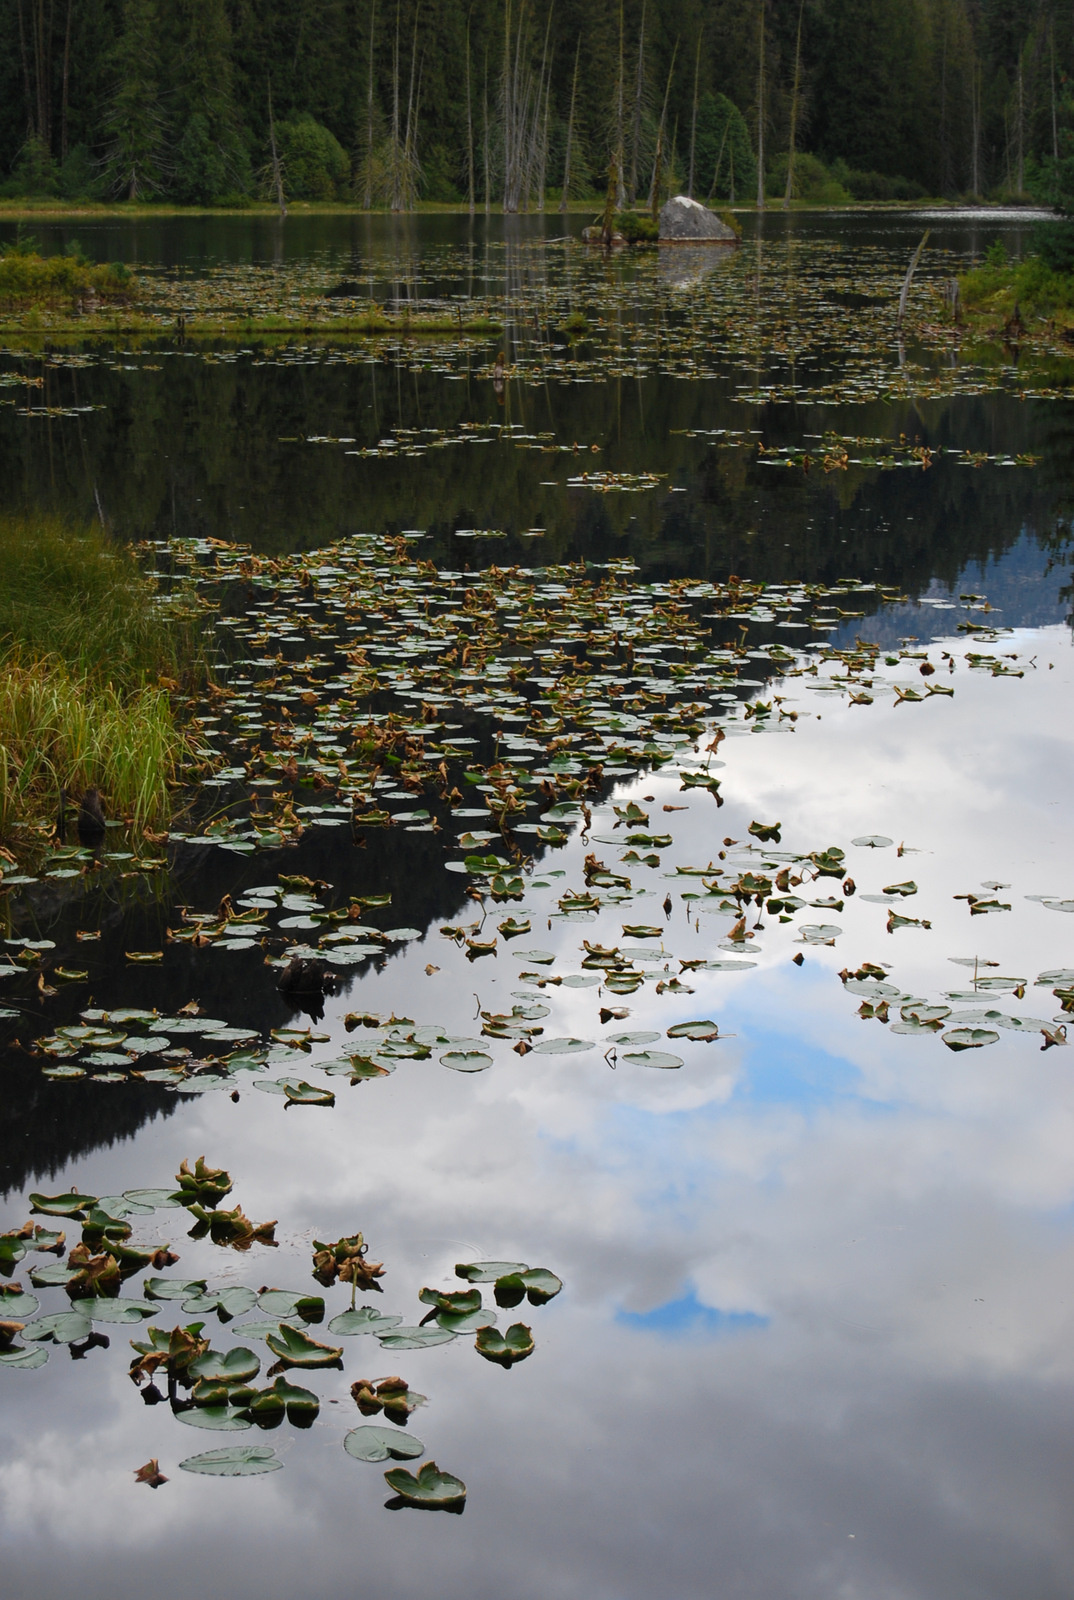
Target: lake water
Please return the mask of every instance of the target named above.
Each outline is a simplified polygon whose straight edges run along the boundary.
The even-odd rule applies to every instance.
[[[73,1588],[95,1600],[223,1587],[238,1600],[278,1593],[552,1597],[864,1596],[871,1600],[1066,1600],[1074,1580],[1071,1307],[1074,1099],[1064,1033],[1074,990],[1068,372],[1054,351],[971,346],[932,311],[934,287],[999,237],[1022,249],[1024,217],[769,216],[730,260],[668,254],[605,263],[548,219],[354,218],[214,219],[36,230],[49,241],[140,264],[171,317],[177,292],[225,303],[354,278],[381,303],[467,301],[503,318],[496,339],[180,341],[170,326],[130,347],[12,344],[0,355],[0,506],[102,518],[167,572],[188,572],[217,613],[229,700],[207,713],[202,737],[227,762],[149,865],[114,840],[84,885],[85,857],[49,858],[2,895],[3,1228],[21,1228],[32,1191],[111,1197],[139,1248],[179,1257],[152,1277],[324,1295],[309,1337],[343,1350],[342,1366],[286,1369],[321,1402],[270,1431],[129,1380],[135,1325],[93,1320],[108,1342],[37,1343],[29,1305],[11,1310],[46,1365],[0,1364],[0,1503],[6,1592],[20,1600]],[[564,1286],[547,1304],[502,1305],[479,1283],[486,1313],[533,1329],[534,1354],[508,1368],[480,1358],[472,1327],[424,1349],[330,1328],[352,1290],[312,1281],[311,1251],[361,1230],[385,1277],[354,1301],[417,1326],[438,1293],[466,1291],[457,1263],[547,1268]],[[203,1155],[235,1181],[222,1206],[276,1222],[276,1248],[222,1249],[176,1205],[116,1206],[123,1192],[172,1189],[181,1163]],[[365,1423],[402,1432],[467,1487],[462,1516],[394,1506],[380,1466],[351,1458],[342,1440]],[[227,1322],[192,1291],[146,1318],[155,1327],[202,1322],[215,1348],[272,1357],[262,1325],[305,1327],[296,1310],[238,1295]],[[336,953],[339,990],[304,1014],[275,989],[284,947]],[[33,1222],[68,1234],[61,1256],[29,1250],[7,1273],[50,1315],[88,1304],[29,1276],[65,1263],[82,1223],[41,1213]],[[358,1414],[350,1385],[394,1374],[427,1399],[407,1420]],[[179,1464],[228,1445],[263,1447],[284,1470],[222,1481]],[[935,230],[916,290],[914,331],[900,346],[890,305],[923,227]],[[349,742],[368,704],[401,733],[373,781]],[[407,783],[408,765],[444,751],[445,783]],[[56,1036],[86,1012],[112,1041]],[[159,1043],[229,1064],[199,1072]],[[154,1492],[134,1479],[151,1458],[169,1480]],[[119,1293],[142,1305],[145,1277],[132,1272]],[[502,832],[488,807],[519,790]],[[379,1059],[352,1085],[340,1062]]]

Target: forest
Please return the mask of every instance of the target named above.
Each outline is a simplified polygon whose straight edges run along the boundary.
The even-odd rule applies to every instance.
[[[204,205],[303,200],[408,210],[423,202],[522,211],[616,192],[617,204],[645,206],[677,189],[724,202],[794,199],[824,204],[938,196],[1052,200],[1074,121],[1074,0],[286,0],[8,0],[0,19],[0,196]]]

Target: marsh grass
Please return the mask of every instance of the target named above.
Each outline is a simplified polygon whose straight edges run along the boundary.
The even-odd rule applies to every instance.
[[[16,244],[0,251],[0,303],[11,305],[41,305],[71,308],[88,300],[127,301],[135,296],[137,282],[123,264],[94,264],[77,252],[45,257]]]
[[[191,741],[177,721],[170,693],[183,682],[192,688],[205,671],[196,616],[188,606],[165,607],[153,581],[141,572],[134,558],[99,529],[74,530],[55,518],[0,520],[0,836],[10,840],[42,826],[56,814],[61,789],[76,797],[93,785],[103,792],[108,813],[142,828],[167,820],[177,779],[191,754]]]

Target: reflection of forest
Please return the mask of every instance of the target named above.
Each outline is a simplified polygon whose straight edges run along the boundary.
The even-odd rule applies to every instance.
[[[354,848],[349,828],[309,828],[296,849],[242,859],[222,850],[182,850],[169,882],[170,900],[162,901],[147,892],[118,905],[98,903],[93,894],[68,902],[50,918],[33,896],[23,904],[28,925],[63,949],[79,927],[102,926],[101,944],[79,946],[81,963],[90,969],[94,1004],[104,1009],[134,1004],[170,1015],[196,997],[204,1014],[261,1032],[293,1021],[306,1022],[276,990],[276,971],[265,964],[263,949],[231,953],[182,944],[170,946],[166,964],[132,967],[123,961],[124,950],[160,948],[179,905],[212,908],[226,892],[238,896],[245,885],[265,882],[278,872],[299,873],[334,884],[337,902],[362,894],[391,893],[386,925],[427,929],[433,922],[461,915],[469,922],[473,903],[465,897],[466,879],[443,870],[443,844],[434,834],[371,831],[366,848]],[[0,1133],[0,1192],[9,1193],[59,1170],[71,1159],[135,1134],[146,1121],[175,1111],[179,1098],[160,1087],[49,1081],[19,1048],[0,1049],[6,1113]],[[70,985],[49,1002],[48,1021],[56,1026],[75,1022],[87,996],[84,985]],[[6,987],[5,1003],[31,1004],[32,1034],[40,1033],[39,1008]],[[339,989],[345,994],[359,968],[340,968]]]
[[[826,581],[853,573],[920,590],[934,575],[952,581],[965,563],[995,557],[1026,531],[1048,534],[1065,451],[1052,402],[1022,402],[997,394],[911,404],[746,407],[733,401],[730,384],[665,378],[532,386],[510,381],[500,403],[487,379],[445,382],[439,374],[355,361],[284,366],[161,355],[162,370],[46,369],[41,404],[102,403],[107,409],[78,416],[30,420],[0,409],[0,445],[7,468],[0,492],[4,508],[51,506],[85,519],[99,502],[109,522],[129,537],[178,531],[249,541],[265,552],[313,547],[346,533],[420,528],[430,534],[423,553],[447,565],[632,556],[649,576],[689,573]],[[795,443],[827,429],[888,440],[902,433],[932,446],[1053,455],[1038,469],[971,468],[944,457],[929,470],[858,468],[828,474],[761,465],[751,447],[731,449],[680,431],[751,428],[768,444]],[[358,459],[344,451],[376,444],[399,428],[445,428],[502,419],[565,444],[602,445],[600,454],[553,454],[505,443],[448,445],[415,458]],[[602,494],[563,487],[567,475],[587,470],[666,473],[668,491]],[[513,535],[534,525],[548,529],[544,539],[466,543],[450,538],[453,527],[499,528]],[[355,446],[284,443],[309,435],[355,438]]]

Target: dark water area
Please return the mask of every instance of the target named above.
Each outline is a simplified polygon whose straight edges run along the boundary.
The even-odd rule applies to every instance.
[[[0,1516],[5,1594],[24,1600],[75,1586],[89,1600],[175,1599],[212,1584],[242,1600],[289,1591],[543,1600],[801,1596],[805,1600],[1065,1600],[1074,1582],[1070,1143],[1074,1106],[1064,1038],[1073,979],[1071,402],[1019,394],[1015,352],[996,386],[975,354],[958,393],[956,351],[884,349],[891,398],[742,398],[786,382],[798,358],[773,344],[749,372],[733,336],[676,376],[687,339],[638,377],[519,319],[509,325],[513,373],[498,386],[480,341],[421,357],[339,341],[9,347],[0,370],[42,383],[0,410],[0,511],[100,520],[190,569],[222,617],[220,676],[238,706],[205,708],[204,737],[236,764],[206,783],[147,864],[117,830],[91,862],[74,854],[0,886],[0,1177],[4,1230],[22,1227],[33,1191],[106,1197],[87,1235],[126,1212],[132,1247],[179,1257],[125,1277],[116,1314],[36,1343],[32,1319],[77,1310],[58,1277],[84,1219],[38,1210],[31,1221],[68,1235],[58,1254],[43,1237],[0,1271],[41,1303],[10,1311],[47,1364],[0,1363]],[[309,217],[35,224],[45,243],[185,273],[315,262],[418,300],[470,293],[469,239],[493,287],[566,274],[558,219]],[[563,1279],[549,1303],[508,1305],[484,1282],[482,1313],[532,1328],[535,1352],[507,1370],[474,1352],[475,1324],[428,1348],[331,1326],[353,1303],[349,1285],[313,1282],[311,1251],[360,1230],[386,1275],[353,1301],[417,1326],[437,1293],[465,1291],[457,1263],[527,1264]],[[130,1382],[131,1339],[199,1321],[216,1351],[252,1350],[266,1375],[281,1320],[342,1351],[341,1365],[286,1368],[320,1403],[264,1431],[239,1412]],[[844,251],[866,297],[930,225],[942,275],[1004,237],[1015,254],[1032,226],[1023,215],[768,215],[759,250]],[[445,756],[444,785],[408,786],[398,759],[348,785],[346,724],[366,715],[347,650],[381,664],[370,707]],[[224,1205],[276,1223],[275,1242],[228,1250],[167,1199],[181,1164],[203,1154],[235,1179]],[[467,1485],[462,1516],[399,1505],[381,1472],[433,1460]],[[339,958],[331,993],[288,997],[272,962],[304,941]],[[512,832],[496,831],[479,780],[498,761],[533,783]],[[394,1374],[428,1399],[408,1417],[358,1414],[350,1385]],[[419,1439],[424,1455],[372,1464],[346,1453],[343,1437],[368,1423]],[[231,1445],[265,1448],[275,1470],[239,1479],[204,1477],[192,1458]],[[294,806],[302,822],[288,843],[213,823]],[[474,851],[511,851],[519,882],[494,902]],[[620,291],[662,295],[657,268],[609,268],[609,320]],[[485,607],[503,608],[501,649],[466,664]],[[305,1324],[265,1291],[324,1294],[324,1321]],[[245,566],[210,582],[211,539],[248,546]],[[600,774],[551,812],[538,785],[584,777]],[[774,586],[712,611],[729,578]],[[744,906],[704,884],[749,870]],[[391,825],[355,825],[356,787]],[[156,1271],[191,1291],[173,1301],[145,1286]],[[381,1064],[351,1082],[339,1067],[360,1052]],[[550,745],[564,693],[582,708]],[[152,1459],[169,1480],[153,1491],[134,1475]],[[598,616],[580,586],[615,583]],[[221,1315],[198,1282],[238,1294]],[[591,318],[600,267],[580,267]],[[344,947],[356,916],[369,946]],[[86,1025],[114,1042],[56,1034]],[[584,473],[622,476],[600,493]]]

